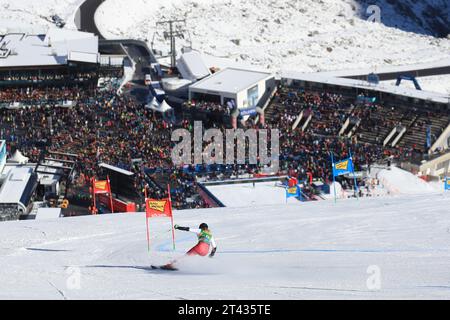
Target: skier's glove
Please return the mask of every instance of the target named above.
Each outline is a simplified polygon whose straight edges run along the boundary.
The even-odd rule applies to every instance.
[[[214,257],[217,250],[217,246],[215,249],[214,247],[211,253],[209,256],[211,258],[213,258]]]
[[[176,225],[175,224],[174,229],[184,231],[190,231],[190,228],[188,227],[182,227],[178,225]]]

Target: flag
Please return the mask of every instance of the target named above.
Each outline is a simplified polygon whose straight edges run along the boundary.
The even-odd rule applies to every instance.
[[[286,189],[286,199],[288,199],[292,197],[300,198],[301,196],[301,189],[299,185],[296,185],[292,187],[287,186]]]
[[[108,180],[100,181],[98,181],[94,179],[94,192],[95,194],[99,194],[110,193],[111,191],[110,185]]]
[[[352,158],[348,158],[348,159],[343,160],[336,163],[333,163],[333,176],[336,177],[348,174],[354,172],[354,166]]]
[[[431,126],[429,125],[427,126],[426,135],[426,144],[427,148],[431,148],[432,144],[431,139]]]
[[[146,212],[147,218],[160,217],[172,217],[172,211],[171,204],[169,200],[170,199],[158,200],[150,199],[146,199]]]
[[[167,217],[171,219],[172,228],[172,232],[173,248],[175,251],[175,239],[174,224],[172,206],[170,185],[168,185],[168,198],[160,200],[150,199],[147,196],[147,188],[144,189],[145,196],[146,214],[147,241],[148,245],[148,250],[150,253],[150,231],[148,219],[156,217]]]
[[[111,213],[114,213],[114,208],[112,192],[110,181],[108,176],[107,180],[102,180],[98,181],[94,178],[91,180],[92,186],[90,189],[92,193],[93,204],[92,207],[92,213],[96,215],[98,211],[96,207],[96,195],[99,194],[108,195],[109,197],[109,203],[111,211]]]

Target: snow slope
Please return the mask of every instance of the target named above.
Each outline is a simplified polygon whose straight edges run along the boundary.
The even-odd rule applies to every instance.
[[[384,65],[399,65],[440,60],[449,56],[450,39],[440,39],[388,27],[379,23],[372,23],[360,18],[360,6],[357,1],[333,0],[277,0],[195,0],[134,0],[132,7],[126,0],[106,0],[96,13],[96,21],[103,35],[110,38],[130,37],[151,40],[156,30],[156,21],[177,18],[187,19],[187,28],[190,33],[194,48],[211,56],[229,58],[236,61],[249,63],[275,72],[281,69],[287,69],[308,72],[342,69],[373,68]],[[155,43],[158,49],[167,48],[169,43],[163,41],[162,30],[159,29]],[[181,40],[177,40],[180,45],[186,44]]]
[[[370,5],[378,5],[381,9],[382,23],[388,26],[399,28],[404,30],[444,37],[450,33],[450,3],[446,0],[403,0],[399,1],[383,0],[355,0],[360,5],[360,9],[366,8]],[[364,10],[361,10],[361,16],[365,16]]]
[[[148,270],[151,263],[159,264],[179,256],[195,243],[195,235],[177,232],[177,252],[171,252],[170,222],[165,219],[151,220],[151,252],[147,253],[144,214],[114,215],[43,221],[8,222],[0,224],[0,295],[1,299],[203,299],[395,299],[403,298],[420,299],[450,299],[450,247],[450,217],[448,213],[450,194],[439,194],[420,196],[350,200],[341,200],[336,204],[329,202],[254,207],[243,210],[230,208],[175,212],[175,223],[196,226],[202,221],[209,222],[218,242],[218,254],[214,259],[202,258],[180,261],[180,272],[165,272]],[[379,275],[379,286],[371,286],[373,275]]]
[[[22,27],[41,27],[52,26],[53,24],[50,19],[52,15],[56,14],[66,21],[66,28],[76,29],[74,22],[75,13],[84,0],[36,0],[32,1],[28,0],[0,0],[0,29]]]

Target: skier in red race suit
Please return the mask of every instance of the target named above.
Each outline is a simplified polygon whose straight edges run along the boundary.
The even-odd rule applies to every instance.
[[[211,247],[213,248],[209,257],[214,257],[216,252],[217,248],[214,238],[206,223],[202,223],[197,230],[195,229],[187,227],[183,227],[176,225],[173,227],[177,230],[191,232],[196,233],[198,238],[198,244],[188,251],[185,255],[192,256],[196,255],[203,256],[207,256],[209,252]]]
[[[194,256],[198,255],[203,257],[208,255],[211,247],[213,248],[209,256],[211,259],[216,254],[217,248],[214,238],[206,223],[202,223],[198,229],[191,228],[187,227],[183,227],[176,225],[173,227],[177,230],[191,232],[197,234],[198,240],[197,245],[190,249],[186,254],[186,256]],[[163,266],[159,267],[152,266],[152,268],[157,269],[169,270],[174,271],[178,270],[174,265],[178,262],[175,260],[168,264]]]

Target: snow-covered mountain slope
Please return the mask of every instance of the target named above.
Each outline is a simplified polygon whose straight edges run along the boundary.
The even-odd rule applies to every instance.
[[[294,204],[235,209],[231,208],[184,211],[175,213],[175,222],[181,225],[197,226],[201,222],[208,222],[218,242],[218,254],[214,259],[194,258],[181,261],[178,272],[150,271],[149,264],[161,264],[181,255],[195,243],[195,235],[177,231],[177,251],[171,252],[171,233],[168,219],[151,220],[151,252],[147,252],[144,214],[96,216],[45,221],[8,222],[0,224],[0,298],[79,299],[85,298],[114,299],[298,299],[302,298],[321,299],[396,299],[400,298],[423,299],[449,299],[450,267],[450,217],[448,213],[450,194],[434,194],[353,200],[341,200],[336,204],[330,201],[318,203]]]
[[[445,0],[403,1],[379,0],[375,1],[357,0],[214,0],[135,0],[131,2],[122,0],[106,0],[97,13],[97,22],[103,34],[108,37],[135,37],[152,41],[156,21],[168,18],[186,18],[194,48],[215,57],[224,57],[274,71],[285,69],[301,71],[317,71],[371,67],[386,65],[399,65],[438,60],[449,56],[450,39],[432,37],[427,35],[442,35],[449,24],[449,3]],[[50,15],[57,14],[66,20],[68,28],[74,28],[74,18],[76,10],[83,0],[0,0],[0,29],[10,25],[51,26]],[[378,4],[381,10],[381,24],[368,22],[365,12],[369,4]],[[167,49],[168,44],[162,41],[162,29],[154,42],[157,49]]]
[[[285,69],[301,71],[317,71],[374,67],[385,65],[398,65],[432,61],[448,57],[450,50],[450,39],[441,39],[388,27],[382,24],[369,22],[361,17],[361,8],[367,8],[357,1],[343,0],[276,0],[222,0],[218,1],[206,0],[134,0],[131,7],[129,2],[121,0],[107,0],[97,12],[96,19],[102,33],[107,37],[135,37],[152,41],[157,21],[172,18],[186,19],[194,48],[209,55],[230,58],[234,60],[250,63],[274,71]],[[169,45],[163,41],[162,30],[158,30],[154,45],[160,49]],[[392,17],[397,11],[386,5],[387,17]],[[186,43],[179,39],[180,46]]]
[[[76,28],[74,23],[75,13],[84,0],[36,0],[32,1],[28,0],[0,0],[0,29],[20,27],[45,27],[52,26],[51,16],[56,14],[66,21],[66,27],[72,29]]]
[[[438,37],[446,37],[450,32],[450,3],[446,0],[400,0],[355,0],[356,3],[359,4],[360,14],[363,17],[367,16],[366,10],[369,5],[377,5],[381,10],[381,22],[388,26],[398,28],[407,31],[431,35]]]

